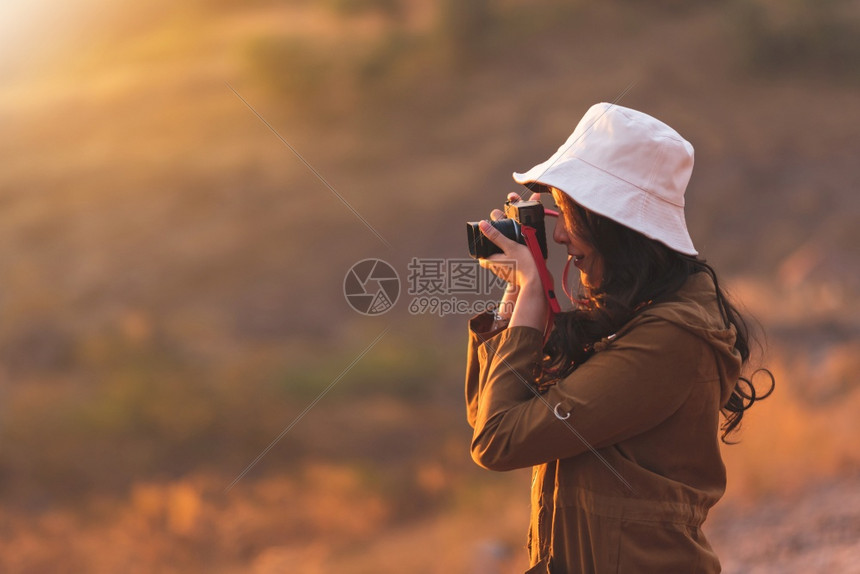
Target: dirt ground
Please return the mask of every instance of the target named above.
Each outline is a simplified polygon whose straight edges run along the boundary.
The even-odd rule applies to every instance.
[[[746,508],[739,505],[717,506],[705,529],[722,562],[724,572],[731,574],[749,573],[768,574],[783,574],[817,572],[860,573],[860,475],[856,475],[820,483],[790,496],[764,500]]]

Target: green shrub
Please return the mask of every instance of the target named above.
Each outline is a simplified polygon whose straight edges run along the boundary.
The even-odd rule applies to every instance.
[[[262,37],[251,42],[247,50],[247,55],[252,73],[269,89],[294,101],[311,101],[319,97],[324,89],[334,67],[333,56],[316,46],[308,40],[295,37]]]

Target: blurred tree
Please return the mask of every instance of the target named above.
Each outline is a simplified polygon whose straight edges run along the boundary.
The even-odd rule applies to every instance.
[[[744,63],[758,73],[807,72],[825,73],[829,75],[857,79],[859,69],[857,63],[860,59],[860,42],[856,41],[860,33],[860,14],[856,9],[856,3],[845,0],[795,0],[791,2],[775,2],[764,0],[737,0],[732,11],[732,26],[738,37]]]

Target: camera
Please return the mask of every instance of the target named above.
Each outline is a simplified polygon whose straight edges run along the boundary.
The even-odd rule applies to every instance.
[[[492,226],[500,231],[504,236],[521,244],[525,244],[525,238],[522,233],[522,226],[528,226],[534,228],[543,257],[546,259],[548,254],[544,219],[545,215],[544,207],[540,201],[531,200],[527,201],[523,200],[513,202],[509,200],[505,204],[505,212],[506,218],[489,222]],[[501,249],[493,243],[480,231],[479,222],[467,222],[467,229],[469,252],[473,258],[486,258],[495,253],[502,253]]]

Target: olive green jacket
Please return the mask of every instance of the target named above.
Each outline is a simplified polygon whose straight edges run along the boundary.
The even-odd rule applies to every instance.
[[[596,353],[565,379],[540,396],[531,385],[542,350],[543,336],[537,329],[519,326],[487,333],[493,317],[486,314],[471,319],[466,381],[467,420],[474,430],[471,451],[474,462],[488,469],[501,471],[532,466],[531,515],[529,534],[530,572],[597,573],[720,572],[719,561],[700,529],[709,509],[724,494],[726,475],[719,448],[719,409],[727,401],[739,377],[741,360],[734,347],[735,327],[726,328],[719,314],[713,281],[706,273],[698,273],[670,300],[644,308],[617,333],[595,344]]]

